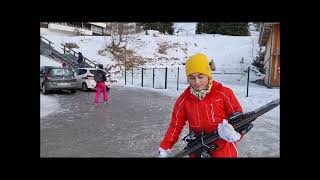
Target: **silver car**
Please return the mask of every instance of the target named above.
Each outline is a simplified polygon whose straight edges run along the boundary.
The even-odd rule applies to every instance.
[[[76,79],[71,68],[66,68],[50,66],[44,66],[40,68],[40,90],[41,88],[43,94],[47,94],[49,91],[62,90],[69,90],[72,92],[70,93],[75,93],[77,88],[77,84]]]

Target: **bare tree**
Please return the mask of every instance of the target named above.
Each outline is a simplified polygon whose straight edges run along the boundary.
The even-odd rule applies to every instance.
[[[144,59],[140,56],[136,56],[134,50],[127,47],[128,43],[133,40],[130,36],[131,30],[134,30],[131,32],[135,32],[133,26],[128,24],[129,23],[112,23],[110,24],[111,28],[111,43],[107,45],[107,49],[112,53],[116,61],[118,61],[119,65],[127,67],[129,69],[134,67],[138,65],[144,64]]]
[[[122,49],[126,48],[126,46],[128,42],[128,34],[126,30],[125,32],[124,24],[122,23],[111,23],[111,39],[112,39],[111,43],[107,46],[114,51],[115,50]]]

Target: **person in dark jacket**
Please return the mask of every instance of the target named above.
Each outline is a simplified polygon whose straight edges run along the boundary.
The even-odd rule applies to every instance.
[[[98,67],[98,69],[94,75],[94,79],[96,82],[96,91],[95,102],[95,106],[98,106],[99,102],[100,92],[102,88],[104,100],[104,104],[106,104],[108,99],[108,93],[107,93],[105,81],[106,81],[106,73],[103,69],[103,65],[101,64],[99,64]]]
[[[211,60],[209,64],[211,69],[211,71],[215,71],[216,69],[216,68],[215,64],[213,60]]]
[[[83,67],[83,56],[81,52],[79,52],[78,55],[78,67],[81,67],[79,68]]]

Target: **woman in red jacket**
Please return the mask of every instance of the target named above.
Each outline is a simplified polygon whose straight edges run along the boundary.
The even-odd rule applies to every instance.
[[[190,85],[180,96],[176,102],[173,111],[170,125],[159,147],[159,157],[168,157],[168,152],[177,141],[182,130],[187,121],[188,123],[190,132],[194,131],[198,136],[203,130],[205,134],[212,132],[218,129],[218,132],[221,139],[213,143],[219,147],[215,150],[209,150],[211,157],[237,157],[238,155],[237,148],[235,142],[239,141],[242,137],[242,135],[235,131],[232,126],[227,121],[228,117],[235,112],[242,112],[242,109],[232,90],[213,80],[212,79],[211,70],[207,56],[203,54],[195,54],[188,59],[186,63],[186,74],[188,82]],[[200,157],[200,154],[191,154],[190,157]]]

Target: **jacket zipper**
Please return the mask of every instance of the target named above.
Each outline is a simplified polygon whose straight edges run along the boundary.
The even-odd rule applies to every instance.
[[[215,122],[214,113],[212,104],[210,104],[211,108],[211,112],[213,124]]]

